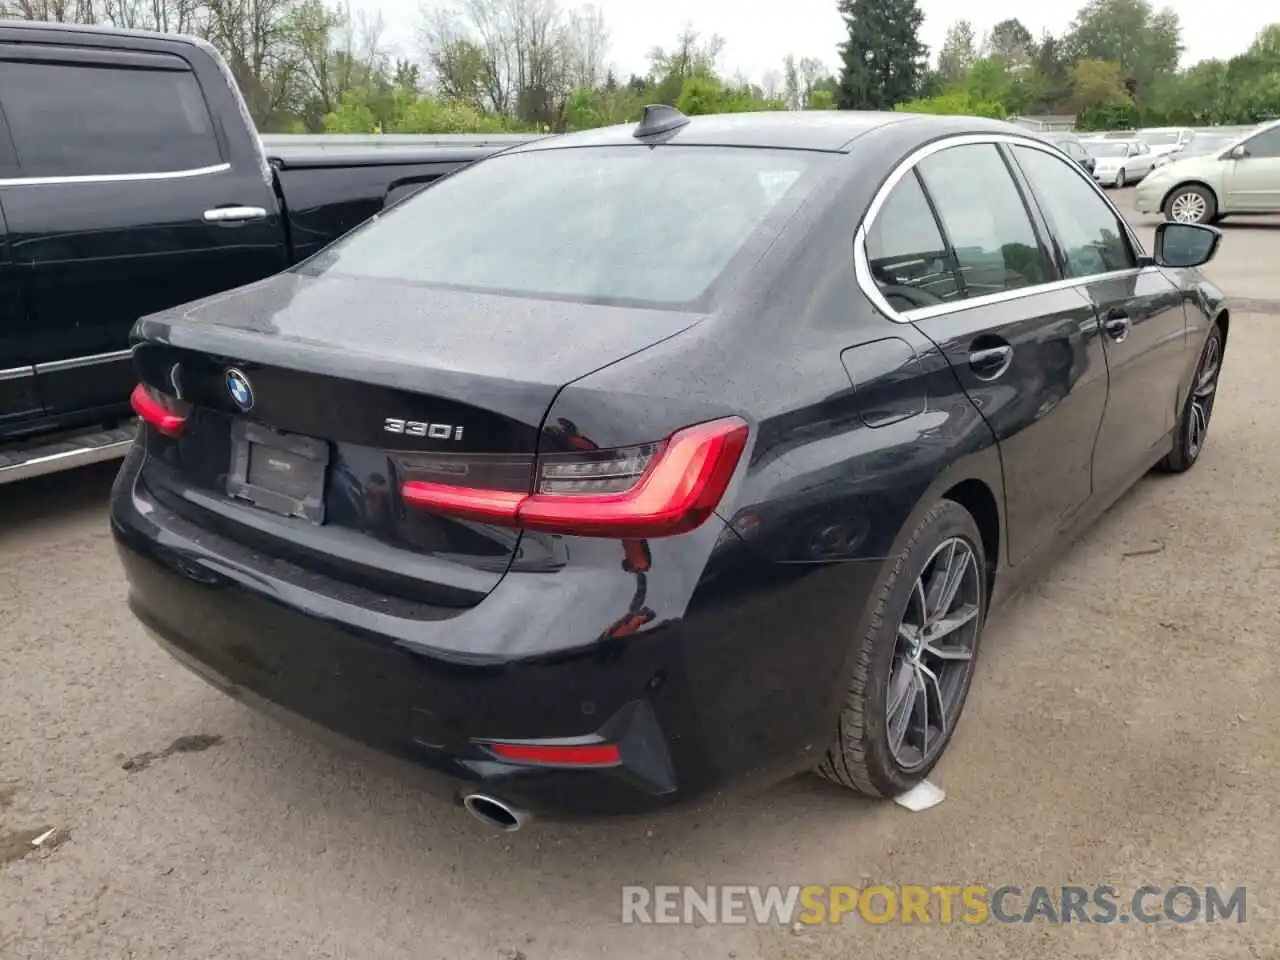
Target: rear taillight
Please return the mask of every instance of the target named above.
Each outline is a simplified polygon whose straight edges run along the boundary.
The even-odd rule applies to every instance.
[[[175,437],[183,431],[190,408],[190,404],[172,397],[140,382],[133,391],[130,400],[133,409],[141,419],[162,434]]]
[[[662,442],[625,448],[540,456],[531,467],[500,459],[468,458],[466,463],[428,455],[401,458],[400,465],[407,477],[400,488],[406,503],[456,517],[525,529],[581,536],[651,538],[685,533],[703,524],[719,503],[737,466],[750,432],[746,423],[736,417],[686,427]],[[477,482],[487,473],[490,482]]]

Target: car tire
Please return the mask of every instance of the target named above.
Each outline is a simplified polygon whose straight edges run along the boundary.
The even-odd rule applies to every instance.
[[[1183,473],[1195,465],[1204,449],[1218,385],[1225,347],[1221,327],[1214,323],[1201,351],[1178,424],[1173,449],[1160,463],[1160,469],[1169,473]]]
[[[1117,173],[1115,181],[1115,186],[1117,189],[1121,189],[1125,187],[1127,183],[1126,178],[1125,171],[1122,167]]]
[[[1218,216],[1216,198],[1209,189],[1195,185],[1189,185],[1176,188],[1167,195],[1164,205],[1163,211],[1167,220],[1175,222],[1194,223],[1212,223]]]
[[[980,532],[971,514],[955,501],[943,500],[934,505],[919,522],[875,599],[869,630],[855,642],[853,676],[838,720],[835,738],[816,772],[825,778],[869,796],[894,798],[924,780],[944,753],[961,714],[973,676],[987,607],[987,563]],[[958,587],[938,621],[958,622],[966,613],[972,616],[955,630],[941,635],[938,627],[930,627],[921,651],[919,636],[913,641],[908,636],[918,622],[928,623],[928,601],[941,563],[948,559],[960,570]],[[905,691],[904,672],[910,682],[908,715],[898,709],[890,723],[890,690]],[[943,713],[941,729],[929,736],[929,711]],[[910,662],[914,653],[917,664],[928,664],[925,674]],[[889,740],[894,731],[902,733],[896,748]],[[945,660],[930,650],[947,651]]]

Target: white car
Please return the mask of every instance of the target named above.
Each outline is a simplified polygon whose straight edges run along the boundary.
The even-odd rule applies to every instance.
[[[1196,136],[1194,131],[1189,128],[1181,127],[1159,127],[1142,129],[1137,132],[1137,137],[1149,146],[1152,153],[1158,157],[1169,157],[1173,159],[1187,147]]]
[[[1094,178],[1100,185],[1122,187],[1140,182],[1163,158],[1157,157],[1148,145],[1135,137],[1126,139],[1114,138],[1098,138],[1083,141],[1084,148],[1095,160]]]

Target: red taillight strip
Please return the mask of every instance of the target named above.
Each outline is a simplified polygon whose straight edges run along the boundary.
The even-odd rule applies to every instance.
[[[500,758],[516,762],[564,766],[590,767],[616,766],[621,763],[618,745],[608,743],[568,744],[490,742],[483,745]]]
[[[401,486],[405,502],[445,514],[483,522],[579,536],[650,538],[686,533],[702,524],[718,505],[732,477],[749,436],[748,424],[737,418],[726,418],[685,428],[672,435],[633,488],[621,493],[596,495],[522,493],[471,488],[411,480]]]
[[[130,398],[131,407],[141,419],[166,436],[177,436],[185,426],[186,418],[172,411],[156,398],[145,384],[139,383],[134,389]]]

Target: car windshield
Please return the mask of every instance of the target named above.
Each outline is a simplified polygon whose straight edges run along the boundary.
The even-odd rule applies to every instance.
[[[296,269],[304,273],[354,275],[509,294],[561,297],[572,300],[683,304],[699,299],[772,213],[779,220],[810,189],[826,156],[787,150],[637,145],[525,151],[486,159],[434,185],[335,244]]]
[[[1084,145],[1087,152],[1095,158],[1111,158],[1128,156],[1129,143],[1124,141],[1086,141]]]
[[[1197,135],[1182,151],[1181,156],[1189,156],[1204,155],[1223,151],[1239,138],[1233,137]]]
[[[1162,146],[1168,146],[1177,145],[1180,135],[1176,132],[1160,132],[1142,133],[1142,139],[1149,145],[1153,147]]]

